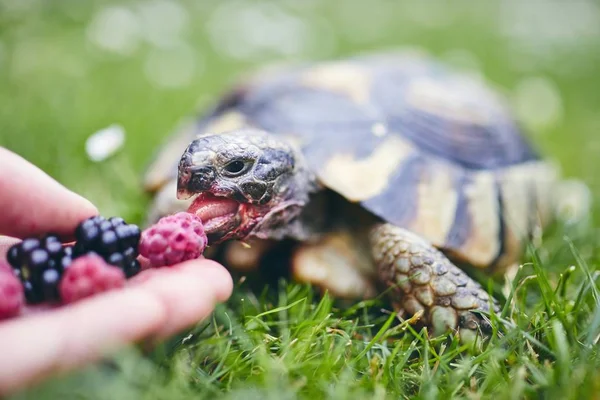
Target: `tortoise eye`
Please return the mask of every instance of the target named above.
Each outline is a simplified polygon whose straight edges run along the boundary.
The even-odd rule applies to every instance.
[[[240,160],[234,160],[225,165],[224,170],[226,171],[227,175],[234,176],[240,175],[242,173],[247,169],[247,165],[244,161]]]

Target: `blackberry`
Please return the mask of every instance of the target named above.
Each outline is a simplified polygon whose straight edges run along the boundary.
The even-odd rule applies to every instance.
[[[54,302],[60,300],[59,290],[58,288],[62,275],[58,270],[54,269],[49,269],[43,272],[41,286],[42,295],[45,301]]]
[[[65,268],[69,266],[72,260],[71,255],[72,250],[68,247],[64,247],[57,236],[53,234],[49,234],[40,239],[33,237],[24,239],[21,243],[13,245],[7,253],[7,260],[23,285],[27,302],[33,304],[45,301],[54,301],[58,300],[56,295],[59,281]]]
[[[121,217],[116,217],[106,218],[102,216],[95,216],[85,220],[78,225],[75,232],[76,243],[73,251],[76,258],[89,253],[95,253],[104,259],[107,263],[118,267],[122,269],[128,278],[134,276],[140,271],[141,267],[137,259],[139,253],[138,249],[141,233],[139,227],[133,224],[127,224]]]
[[[23,281],[23,285],[25,298],[27,303],[32,304],[37,304],[43,302],[44,299],[41,290],[34,288],[31,282],[29,281]]]

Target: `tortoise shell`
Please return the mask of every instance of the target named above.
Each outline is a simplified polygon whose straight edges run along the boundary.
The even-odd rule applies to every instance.
[[[386,221],[419,234],[436,246],[459,259],[478,267],[496,266],[514,262],[522,251],[522,240],[530,236],[536,227],[549,221],[551,208],[549,191],[558,174],[555,166],[541,158],[528,141],[498,91],[474,78],[453,71],[427,57],[409,52],[366,55],[275,70],[265,70],[235,86],[211,111],[175,136],[150,169],[146,181],[147,190],[153,190],[176,178],[176,168],[180,155],[194,136],[218,133],[251,126],[282,136],[300,148],[322,184]]]

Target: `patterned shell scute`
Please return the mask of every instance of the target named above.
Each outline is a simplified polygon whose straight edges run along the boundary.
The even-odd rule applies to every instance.
[[[450,71],[428,58],[400,54],[359,57],[309,66],[270,81],[265,79],[241,98],[236,107],[255,125],[292,139],[303,151],[310,165],[324,184],[385,220],[419,234],[438,246],[477,266],[488,266],[502,259],[503,264],[511,262],[520,250],[520,239],[530,235],[535,222],[531,217],[546,209],[547,193],[555,177],[555,169],[539,158],[524,136],[505,103],[498,93],[476,79]]]

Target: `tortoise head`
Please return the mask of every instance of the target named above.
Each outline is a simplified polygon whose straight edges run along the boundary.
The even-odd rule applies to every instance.
[[[300,152],[293,149],[291,145],[264,131],[252,129],[246,129],[224,133],[199,137],[190,143],[180,159],[178,173],[177,198],[182,199],[194,198],[188,210],[202,219],[210,242],[214,244],[230,239],[242,240],[251,236],[262,238],[274,238],[281,235],[287,225],[297,217],[308,200],[310,193],[314,188],[314,179],[306,167]]]

